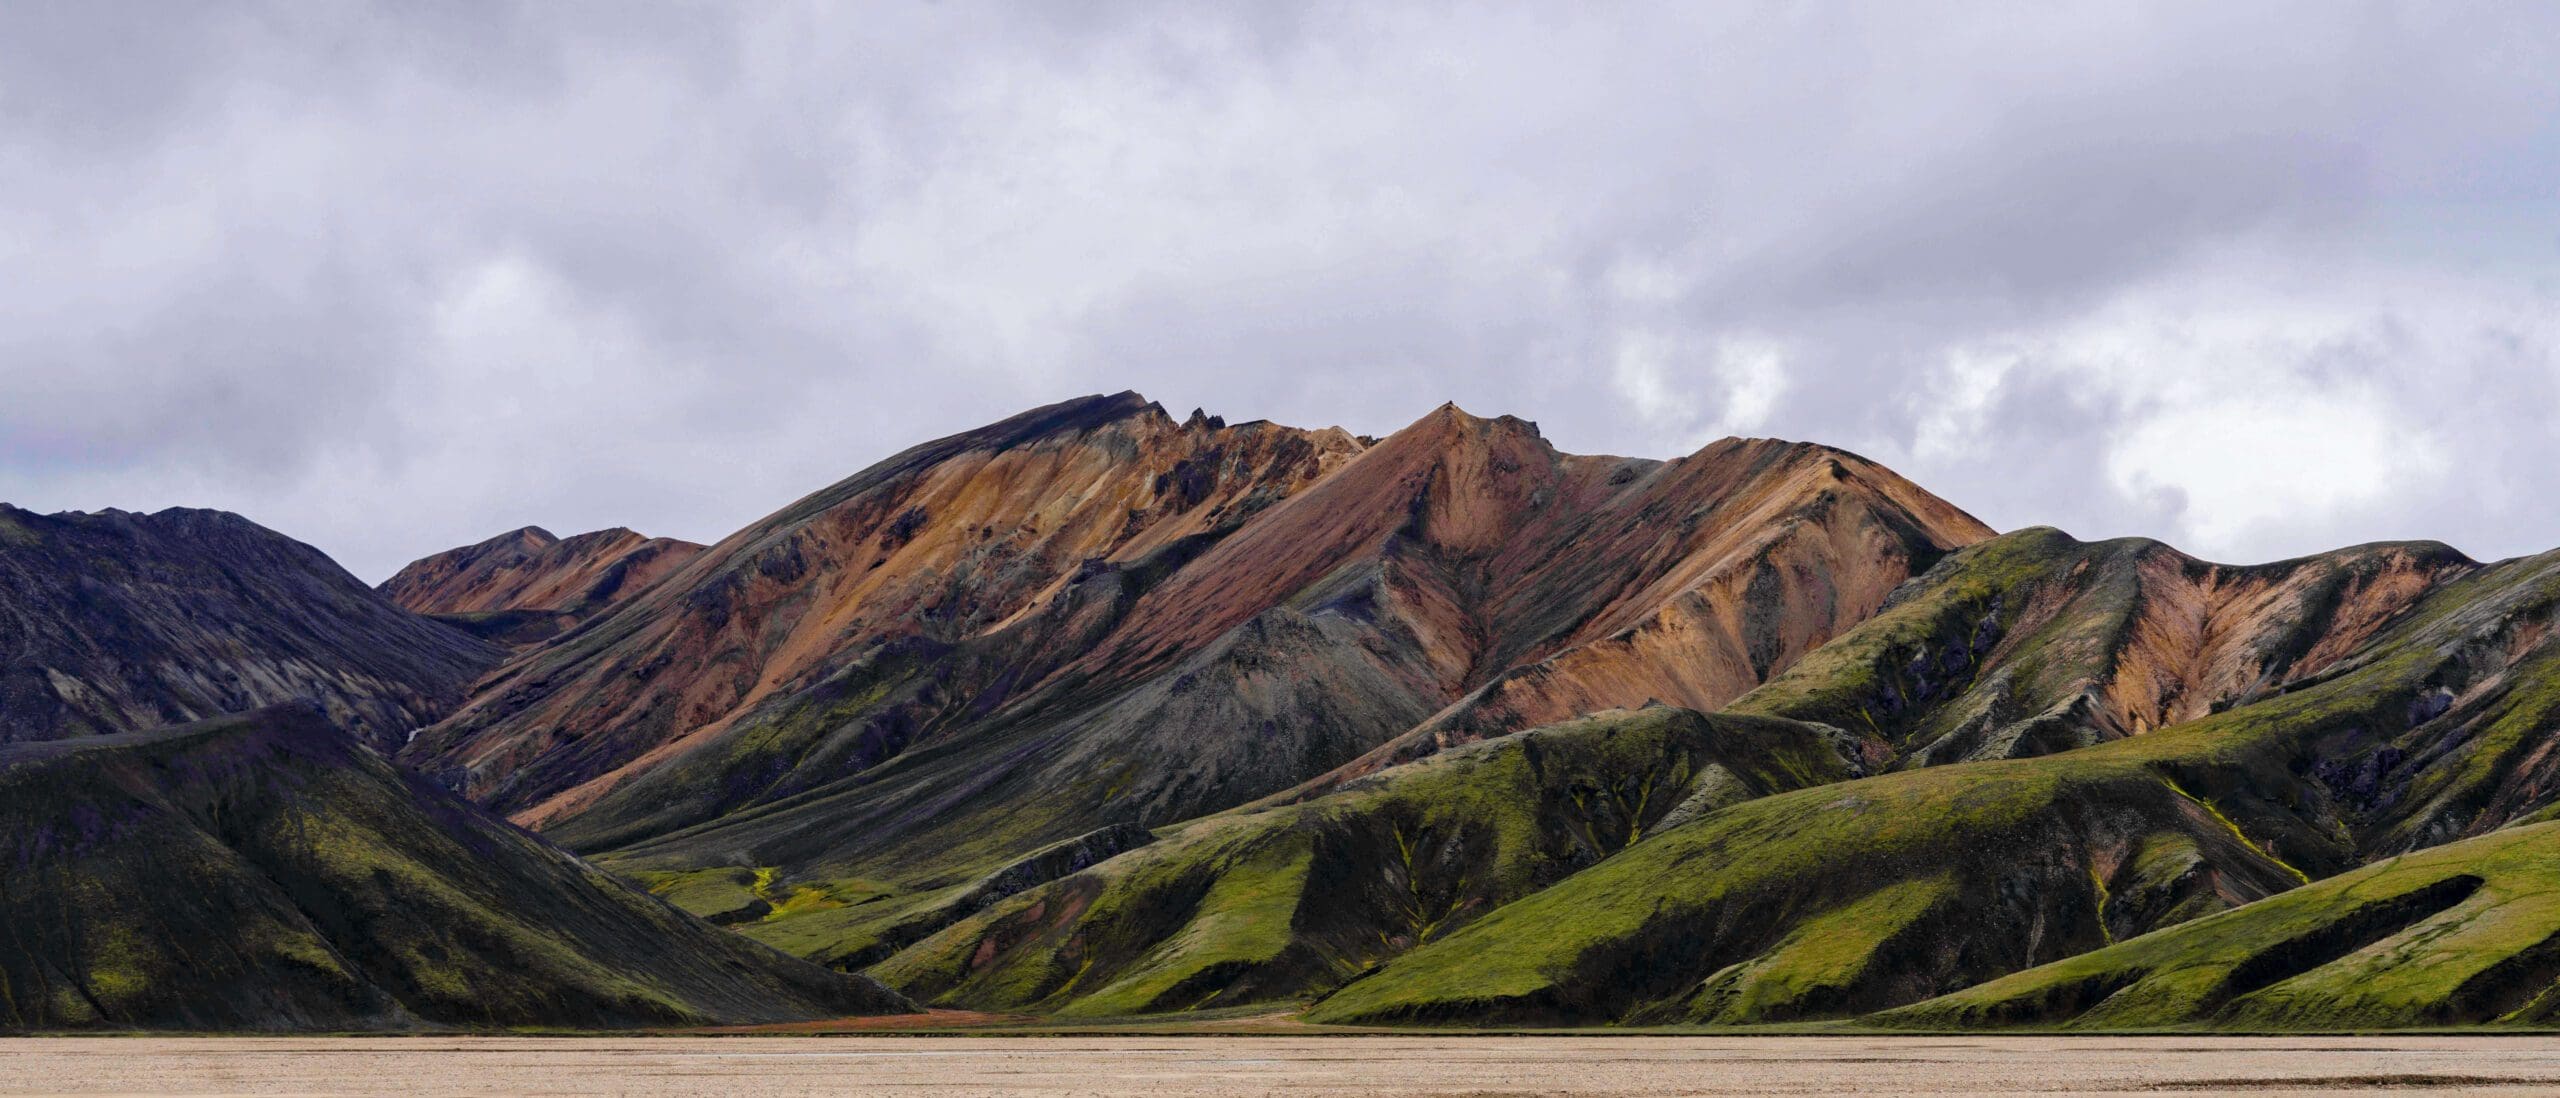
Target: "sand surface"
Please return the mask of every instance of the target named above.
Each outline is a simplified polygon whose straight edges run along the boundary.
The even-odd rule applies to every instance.
[[[1106,1038],[736,1037],[728,1038],[0,1039],[0,1094],[826,1094],[1181,1096],[1271,1094],[1446,1095],[1572,1094],[1577,1095],[2228,1093],[2268,1095],[2362,1089],[2449,1094],[2560,1094],[2560,1038],[1696,1038],[1114,1037]]]

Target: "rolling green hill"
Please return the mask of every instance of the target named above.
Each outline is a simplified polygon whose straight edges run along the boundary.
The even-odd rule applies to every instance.
[[[2246,906],[2005,977],[1869,1019],[1879,1025],[1952,1029],[2025,1027],[2102,1029],[2211,1028],[2336,1030],[2483,1025],[2551,1026],[2560,1019],[2560,823],[2536,823],[2400,856]]]

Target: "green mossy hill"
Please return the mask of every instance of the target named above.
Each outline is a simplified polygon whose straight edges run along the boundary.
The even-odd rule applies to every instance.
[[[1704,715],[1668,706],[1609,713],[1463,747],[1370,776],[1309,802],[1210,817],[1090,870],[1015,896],[900,953],[871,971],[921,1000],[957,1006],[1099,1016],[1227,1006],[1319,994],[1585,867],[1605,862],[1651,831],[1740,800],[1847,777],[1825,731],[1794,722]]]
[[[1757,1022],[1854,1015],[1918,1001],[2251,900],[2370,861],[2432,773],[2474,764],[2472,751],[2504,750],[2444,722],[2464,714],[2535,712],[2549,686],[2540,647],[2560,596],[2560,553],[2491,567],[2439,588],[2364,652],[2286,693],[2153,733],[2049,756],[1921,769],[1751,801],[1654,834],[1613,859],[1517,902],[1346,987],[1311,1011],[1316,1022]],[[2445,827],[2477,829],[2545,808],[2552,798],[2517,791],[2497,813],[2449,821]],[[2459,739],[2413,755],[2407,746],[2435,734]]]
[[[2299,882],[2295,872],[2139,762],[2069,768],[2041,759],[1930,768],[1747,801],[1645,839],[1610,860],[1518,901],[1347,986],[1315,1007],[1310,1020],[1347,1024],[1746,1024],[1844,1016],[1903,1003],[2099,946],[2116,937],[2271,894]]]
[[[0,875],[0,1030],[370,1030],[433,1027],[598,1027],[780,1021],[896,1009],[908,1004],[870,981],[830,972],[715,929],[394,767],[306,707],[289,706],[167,729],[0,748],[0,811],[8,837]]]
[[[2328,1030],[2495,1025],[2550,1026],[2560,1021],[2560,823],[2523,826],[2389,860],[2271,898],[1871,1018],[1875,1025],[1937,1029],[2046,1028],[2212,1028]]]
[[[1144,828],[1122,823],[1051,845],[961,885],[915,889],[866,878],[802,878],[787,875],[781,867],[725,867],[670,871],[633,870],[630,874],[656,894],[688,911],[785,951],[846,972],[861,969],[1005,898],[1087,868],[1155,839]]]
[[[2049,754],[2122,737],[2267,696],[2322,668],[2348,646],[2324,641],[2387,617],[2416,594],[2476,567],[2447,547],[2432,543],[2383,543],[2265,565],[2231,566],[2196,560],[2157,542],[2137,538],[2085,543],[2050,528],[2027,528],[1957,551],[1899,591],[1887,609],[1823,647],[1736,704],[1734,710],[1823,722],[1885,738],[1908,766]]]

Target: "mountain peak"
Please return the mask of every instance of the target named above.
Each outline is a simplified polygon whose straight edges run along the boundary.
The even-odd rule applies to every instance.
[[[527,526],[472,545],[453,549],[411,562],[377,589],[401,606],[417,613],[452,615],[502,615],[496,620],[457,620],[462,628],[514,646],[546,638],[646,587],[702,551],[703,546],[673,539],[650,539],[626,527],[611,527],[560,539],[541,527]]]

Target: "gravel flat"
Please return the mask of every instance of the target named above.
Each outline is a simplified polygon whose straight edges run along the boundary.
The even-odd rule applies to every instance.
[[[1421,1095],[2068,1094],[2181,1093],[2300,1094],[2363,1090],[2449,1094],[2560,1094],[2560,1038],[2334,1038],[1136,1037],[1029,1037],[433,1038],[43,1038],[0,1040],[0,1093],[252,1095],[895,1093],[928,1095],[1145,1096],[1288,1094]]]

